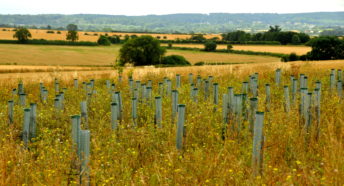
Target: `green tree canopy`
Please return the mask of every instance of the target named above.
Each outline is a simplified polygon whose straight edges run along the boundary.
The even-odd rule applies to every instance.
[[[18,28],[13,36],[13,38],[17,38],[20,43],[24,43],[28,41],[32,36],[29,30],[25,28],[19,28],[19,30]]]
[[[78,40],[79,39],[77,29],[78,31],[78,29],[77,25],[73,24],[68,24],[67,27],[68,33],[67,31],[66,39],[71,41],[74,42]]]
[[[276,25],[274,26],[269,26],[269,28],[268,32],[279,32],[283,29],[281,29],[280,26]]]
[[[98,38],[97,42],[99,45],[110,46],[111,44],[111,43],[108,37],[107,37],[103,35],[102,35]]]
[[[190,40],[197,41],[195,42],[200,42],[200,43],[205,41],[207,39],[201,34],[194,34],[196,35],[192,35],[190,38]]]
[[[151,65],[155,65],[160,63],[162,57],[166,51],[165,49],[160,46],[160,42],[156,39],[151,36],[144,35],[139,37],[130,39],[124,44],[120,50],[120,64],[123,65],[127,63],[131,63],[135,66]]]
[[[217,45],[215,41],[212,41],[210,40],[208,41],[204,44],[205,49],[204,47],[205,52],[206,51],[215,51],[217,47]]]
[[[300,37],[299,36],[295,34],[295,35],[292,36],[292,44],[300,44],[301,42]]]
[[[79,39],[78,34],[78,32],[76,31],[68,31],[67,34],[66,39],[71,41],[74,42],[78,40]]]
[[[307,58],[313,60],[321,60],[340,59],[344,59],[344,41],[337,38],[338,37],[332,37],[329,36],[325,37],[321,37],[313,39],[308,43],[312,48],[312,51],[307,53]]]

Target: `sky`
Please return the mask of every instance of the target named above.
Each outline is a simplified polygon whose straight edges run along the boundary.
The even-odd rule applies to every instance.
[[[179,13],[262,13],[290,13],[313,12],[336,11],[344,11],[344,0],[210,0],[206,1],[194,0],[120,0],[95,0],[91,1],[83,0],[0,0],[0,14],[80,14],[99,14],[122,15],[139,15],[158,14],[156,15]]]

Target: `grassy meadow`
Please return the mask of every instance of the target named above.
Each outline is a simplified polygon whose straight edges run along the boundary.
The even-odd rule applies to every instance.
[[[28,45],[6,44],[0,44],[0,64],[34,65],[50,65],[91,66],[108,66],[113,65],[118,56],[121,45],[91,47],[83,46],[55,46],[51,45],[47,46],[43,45]],[[197,51],[167,50],[166,56],[174,54],[183,56],[193,64],[201,61],[210,63],[214,62],[235,63],[250,63],[273,62],[279,62],[280,58],[265,56],[243,55],[219,53],[210,53]]]
[[[12,89],[17,87],[18,79],[2,80],[0,84],[1,90],[0,95],[0,147],[0,185],[76,185],[79,181],[77,162],[72,140],[71,115],[80,114],[80,101],[87,100],[88,128],[83,119],[81,127],[90,131],[91,137],[89,169],[91,185],[261,185],[344,185],[344,130],[343,125],[344,117],[342,100],[336,89],[330,90],[330,68],[344,69],[343,60],[338,61],[279,63],[265,63],[192,67],[154,68],[128,68],[124,70],[121,82],[116,71],[93,74],[86,71],[79,74],[51,74],[51,78],[58,78],[60,90],[64,92],[63,110],[59,110],[54,106],[55,90],[54,82],[47,78],[24,78],[24,90],[27,95],[26,106],[19,106],[19,96],[12,94]],[[236,95],[242,92],[242,82],[255,72],[259,73],[258,78],[258,110],[264,112],[264,123],[263,172],[261,176],[253,176],[251,163],[252,145],[252,135],[245,115],[240,116],[242,120],[242,127],[239,134],[234,130],[237,124],[232,118],[228,121],[224,141],[222,137],[223,119],[222,94],[228,94],[227,87],[232,86]],[[321,81],[321,115],[320,124],[316,124],[316,115],[312,115],[311,129],[309,133],[305,133],[304,120],[299,113],[300,93],[297,92],[296,103],[291,105],[290,113],[285,111],[285,102],[283,94],[283,85],[288,85],[291,91],[290,75],[298,79],[303,72],[308,78],[308,91],[313,92],[317,80]],[[160,92],[157,84],[164,81],[164,76],[172,81],[172,88],[179,91],[179,104],[186,104],[185,127],[182,150],[176,150],[176,120],[172,120],[171,96],[166,87]],[[143,99],[139,96],[137,125],[135,128],[131,116],[131,97],[136,96],[129,92],[128,75],[133,75],[134,82],[140,79],[140,84],[152,80],[152,98]],[[23,108],[27,108],[31,102],[37,103],[37,135],[25,149],[22,141],[23,119]],[[117,130],[111,129],[111,115],[110,106],[112,91],[120,91],[122,96],[123,114]],[[162,128],[158,128],[154,121],[154,96],[162,96]],[[219,103],[214,105],[214,94],[211,84],[208,98],[205,97],[205,80],[209,76],[213,76],[211,83],[219,83]],[[8,124],[7,107],[7,100],[15,100],[13,124]],[[199,90],[196,101],[190,94],[189,73],[193,73],[192,81]],[[49,91],[46,103],[40,100],[39,81]],[[268,82],[271,86],[271,99],[269,112],[267,112],[265,86]],[[82,82],[88,82],[92,79],[96,80],[93,94],[85,94],[91,90],[83,88]],[[275,84],[275,68],[282,69],[280,86]],[[181,74],[181,87],[176,88],[176,74]],[[106,88],[106,80],[116,84],[115,88]],[[72,78],[79,78],[79,86],[75,89]],[[198,74],[202,79],[201,84],[197,84],[196,78]],[[249,106],[247,101],[243,109],[245,114]],[[253,97],[251,90],[246,97]],[[141,84],[138,88],[142,94]]]

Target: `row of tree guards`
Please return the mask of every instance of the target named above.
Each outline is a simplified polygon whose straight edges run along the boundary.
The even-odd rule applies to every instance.
[[[248,121],[249,125],[247,126],[252,135],[253,144],[252,157],[252,163],[253,175],[257,176],[262,173],[264,138],[263,130],[264,124],[264,112],[258,111],[258,104],[259,98],[258,93],[259,83],[258,73],[254,73],[248,77],[248,81],[242,83],[241,94],[235,94],[234,87],[228,87],[227,92],[222,95],[222,139],[226,140],[227,133],[230,131],[238,135],[243,128],[243,121]],[[163,121],[168,120],[164,115],[162,107],[163,100],[171,99],[171,122],[176,124],[176,149],[183,151],[183,140],[186,136],[186,127],[185,123],[186,111],[186,105],[179,102],[180,99],[178,90],[182,87],[181,75],[177,74],[175,81],[175,89],[172,89],[172,81],[165,77],[162,82],[158,82],[156,91],[159,96],[154,97],[153,102],[153,88],[151,79],[147,83],[141,83],[130,78],[126,86],[131,96],[131,120],[133,128],[140,127],[138,120],[139,116],[138,105],[144,105],[155,110],[154,115],[154,122],[157,128],[163,128]],[[321,99],[322,85],[320,81],[315,81],[315,88],[312,92],[308,87],[308,77],[304,74],[300,74],[299,79],[290,75],[290,86],[281,86],[282,78],[282,72],[280,68],[275,71],[275,82],[274,89],[283,89],[283,106],[286,113],[290,112],[292,108],[298,108],[300,116],[300,123],[305,131],[306,139],[314,136],[318,139],[321,116]],[[89,183],[89,173],[90,169],[88,165],[90,153],[90,132],[88,124],[88,105],[91,100],[92,95],[97,94],[94,79],[88,82],[84,82],[79,86],[78,79],[74,79],[74,83],[72,89],[79,90],[84,90],[87,99],[80,102],[80,114],[71,116],[72,129],[71,134],[74,148],[77,155],[80,168],[80,182],[85,183]],[[208,100],[212,95],[213,112],[218,112],[219,98],[219,84],[213,81],[212,75],[205,79],[198,75],[195,80],[193,74],[189,74],[188,79],[188,83],[184,86],[189,86],[190,93],[189,98],[195,103]],[[116,84],[107,79],[104,85],[111,99],[111,103],[109,103],[111,114],[111,123],[108,124],[114,131],[118,132],[120,123],[124,122],[123,115],[124,110],[121,92],[117,89]],[[28,150],[30,141],[36,137],[37,113],[37,103],[31,103],[30,108],[24,108],[22,139],[24,143],[24,147]],[[19,83],[17,88],[12,90],[13,100],[8,101],[8,121],[11,125],[14,120],[14,105],[17,104],[23,107],[26,107],[26,96],[23,83]],[[330,93],[335,93],[335,89],[341,101],[343,94],[342,75],[342,71],[332,69],[330,75],[329,89]],[[65,94],[68,94],[67,88],[61,88],[57,78],[54,83],[54,91],[55,95],[54,106],[56,112],[62,112],[65,108]],[[264,103],[266,112],[271,112],[271,84],[265,84],[265,99]],[[48,102],[48,91],[41,82],[40,85],[40,97],[41,103],[46,105]],[[118,77],[118,83],[122,84],[122,78]],[[314,134],[311,133],[312,126],[316,129]]]

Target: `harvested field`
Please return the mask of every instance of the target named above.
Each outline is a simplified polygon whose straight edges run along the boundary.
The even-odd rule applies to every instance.
[[[58,46],[30,45],[0,44],[0,64],[34,65],[66,65],[73,66],[77,65],[90,66],[109,66],[114,64],[119,53],[120,45],[115,45],[108,47],[97,47],[75,46]],[[201,61],[211,63],[215,62],[228,63],[250,63],[273,62],[280,62],[279,58],[264,56],[246,55],[202,52],[196,51],[168,50],[166,55],[170,55],[174,54],[183,56],[192,63],[200,62]]]
[[[117,32],[113,33],[105,32],[90,32],[80,31],[79,34],[79,41],[90,41],[95,42],[99,39],[99,35],[103,35],[107,34],[110,36],[117,35],[121,37],[121,39],[124,39],[125,35],[130,35],[128,36],[135,35],[139,36],[144,35],[150,35],[156,38],[158,37],[162,40],[188,39],[192,36],[189,34],[161,34],[139,33],[133,33]],[[65,40],[67,31],[59,31],[62,32],[58,35],[57,30],[53,30],[33,29],[29,29],[32,35],[32,39],[36,39],[57,40]],[[16,32],[12,30],[14,29],[12,28],[1,28],[0,31],[0,39],[13,40],[13,34]],[[208,39],[215,37],[222,37],[218,34],[210,34],[203,36]],[[47,31],[52,31],[55,33],[47,33]],[[7,29],[4,32],[3,29]]]
[[[307,46],[294,46],[272,45],[233,45],[233,50],[243,50],[248,51],[265,52],[278,53],[285,54],[289,54],[293,52],[294,52],[299,55],[301,55],[305,54],[310,51],[311,51],[311,48]],[[204,45],[202,44],[173,44],[174,47],[181,47],[200,48],[204,48]],[[217,47],[217,49],[226,49],[228,45],[220,44]],[[165,46],[167,46],[167,44],[162,44]]]
[[[280,60],[279,58],[275,57],[266,56],[250,55],[235,54],[221,53],[204,52],[198,51],[176,50],[175,50],[168,50],[167,55],[181,55],[183,56],[193,64],[202,61],[208,63],[235,63],[233,64],[240,63],[256,63],[275,62],[279,62]]]

